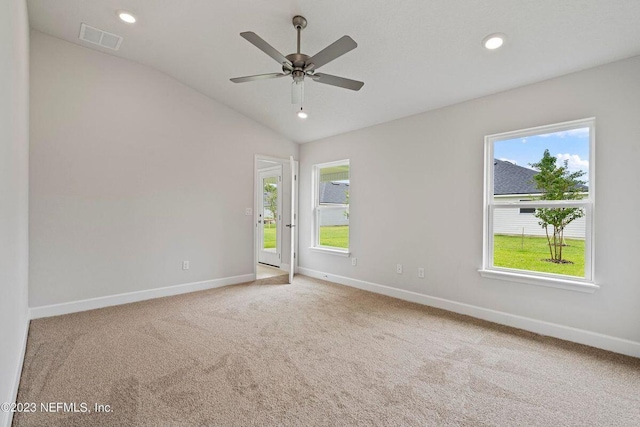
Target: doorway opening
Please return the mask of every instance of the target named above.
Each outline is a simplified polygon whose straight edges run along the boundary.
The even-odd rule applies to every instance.
[[[269,156],[255,155],[255,190],[254,207],[255,221],[254,246],[255,272],[257,280],[283,276],[287,276],[290,284],[295,272],[297,245],[295,222],[297,214],[297,163],[293,158],[287,159],[274,158]]]

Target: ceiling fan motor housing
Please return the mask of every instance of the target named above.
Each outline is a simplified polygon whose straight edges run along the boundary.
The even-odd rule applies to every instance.
[[[294,81],[303,81],[305,74],[305,69],[306,63],[310,56],[304,54],[298,53],[294,53],[286,56],[286,58],[291,62],[293,66],[292,71],[283,66],[283,73],[291,72],[291,76],[293,77]]]

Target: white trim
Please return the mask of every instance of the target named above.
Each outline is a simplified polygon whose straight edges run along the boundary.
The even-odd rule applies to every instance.
[[[523,273],[523,270],[505,271],[495,268],[490,270],[480,269],[478,271],[482,277],[521,283],[562,289],[588,293],[593,293],[601,287],[589,281],[574,280],[569,278],[552,277],[548,275],[538,275]]]
[[[292,284],[295,275],[297,271],[298,259],[297,253],[299,252],[298,246],[299,226],[298,214],[299,194],[299,183],[298,179],[299,171],[299,163],[294,160],[293,156],[290,156],[291,182],[291,219],[290,223],[292,224],[291,231],[290,253],[289,264],[290,262],[289,278],[288,282]]]
[[[12,398],[11,402],[16,402],[18,393],[25,355],[30,322],[29,316],[27,316],[26,323],[24,327],[23,337],[21,347],[21,352],[19,360],[15,370],[13,387],[11,397]],[[12,427],[13,413],[0,411],[0,426]]]
[[[567,326],[525,317],[454,301],[373,283],[317,271],[306,268],[300,267],[299,272],[304,275],[404,300],[442,309],[453,312],[528,331],[606,350],[634,357],[640,357],[640,342],[633,341]]]
[[[309,250],[316,252],[345,257],[349,257],[351,252],[342,250],[325,247],[317,246],[311,246],[313,247],[309,247]]]
[[[338,166],[349,165],[350,159],[349,158],[345,159],[322,163],[315,164],[314,167],[317,167],[318,169],[332,167]]]
[[[237,276],[190,283],[125,293],[63,303],[30,308],[30,318],[34,319],[60,315],[107,307],[163,297],[176,295],[198,291],[254,281],[255,279],[255,274],[245,274]]]

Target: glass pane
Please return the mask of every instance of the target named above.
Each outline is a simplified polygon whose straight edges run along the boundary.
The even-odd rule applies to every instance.
[[[493,250],[494,254],[493,265],[497,267],[581,277],[585,278],[585,255],[586,215],[583,209],[575,208],[534,209],[534,213],[524,212],[518,207],[494,208],[493,222],[494,240]],[[542,224],[547,224],[546,229]]]
[[[318,214],[319,226],[319,245],[344,249],[349,248],[349,217],[348,206],[340,207],[328,209],[321,209]]]
[[[494,201],[499,202],[510,202],[519,200],[524,196],[532,199],[557,200],[579,200],[588,196],[589,164],[589,126],[574,129],[497,141],[494,142]]]
[[[276,252],[277,242],[277,214],[278,187],[277,176],[263,178],[263,211],[262,215],[263,221],[263,249],[272,252]]]
[[[349,165],[343,165],[321,168],[319,172],[319,205],[349,205]]]

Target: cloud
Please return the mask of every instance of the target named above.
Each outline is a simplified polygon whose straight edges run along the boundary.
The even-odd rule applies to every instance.
[[[550,137],[558,137],[562,138],[567,137],[572,137],[585,138],[589,136],[589,127],[573,129],[570,130],[543,134],[538,136],[543,138]]]
[[[587,160],[581,159],[579,155],[566,153],[564,154],[561,153],[556,155],[558,162],[562,164],[565,160],[568,161],[568,170],[573,171],[581,170],[588,171],[589,165],[589,161]]]

